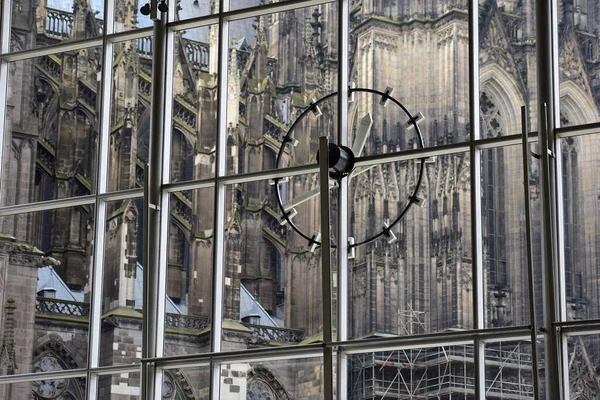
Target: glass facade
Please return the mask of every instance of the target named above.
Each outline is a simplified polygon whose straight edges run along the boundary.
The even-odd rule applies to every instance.
[[[10,0],[0,3],[0,236],[0,399],[396,399],[556,398],[593,398],[598,391],[600,283],[600,123],[599,10],[596,0],[461,0],[457,1],[327,0],[184,0],[174,1],[62,0]],[[345,175],[319,173],[319,149],[324,138],[354,155],[355,167]],[[523,129],[532,132],[523,144]],[[550,113],[544,120],[542,101]]]

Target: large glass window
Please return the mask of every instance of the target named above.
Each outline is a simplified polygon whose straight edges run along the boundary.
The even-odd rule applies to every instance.
[[[558,393],[552,386],[558,381],[569,398],[592,398],[598,390],[596,367],[600,354],[595,334],[600,328],[600,160],[600,69],[598,61],[600,10],[593,0],[552,0],[553,18],[537,20],[547,3],[541,0],[380,1],[354,0],[183,0],[179,1],[61,0],[10,0],[0,3],[0,286],[0,398],[73,400],[151,397],[155,399],[298,399],[485,398],[534,398],[534,394]],[[540,100],[551,104],[560,127],[549,135],[549,150],[536,133],[529,137],[531,152],[522,152],[521,106],[526,106],[526,129],[538,130]],[[321,137],[330,140],[328,177],[319,174]],[[555,81],[539,82],[542,68],[551,68]],[[555,90],[542,100],[538,86]],[[542,52],[548,40],[556,54]]]

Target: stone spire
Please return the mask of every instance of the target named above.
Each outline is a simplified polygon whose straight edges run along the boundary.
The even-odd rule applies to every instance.
[[[5,307],[5,317],[3,338],[0,350],[0,375],[13,375],[17,368],[15,360],[15,352],[14,329],[15,326],[14,315],[16,309],[15,300],[11,298],[9,298]]]
[[[227,126],[231,128],[237,128],[239,117],[239,105],[240,83],[240,73],[238,65],[237,52],[238,39],[234,37],[231,42],[230,61],[230,66],[228,80],[228,97],[227,120]]]

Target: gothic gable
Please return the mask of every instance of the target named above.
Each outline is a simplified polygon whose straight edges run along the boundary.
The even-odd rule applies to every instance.
[[[586,94],[590,96],[592,95],[591,89],[582,54],[577,41],[574,30],[571,29],[564,37],[564,40],[560,42],[562,45],[559,51],[559,58],[560,82],[573,81],[577,87],[583,89]]]
[[[510,41],[505,29],[501,14],[498,10],[494,10],[492,15],[486,22],[487,26],[482,31],[482,35],[480,49],[480,67],[484,67],[491,64],[499,67],[505,71],[511,76],[524,88],[520,76]]]

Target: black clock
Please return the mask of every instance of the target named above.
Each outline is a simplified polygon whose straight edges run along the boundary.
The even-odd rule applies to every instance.
[[[329,143],[329,170],[330,188],[338,186],[346,179],[350,180],[358,175],[367,171],[376,165],[355,169],[355,165],[363,160],[361,156],[368,140],[373,122],[371,113],[367,113],[359,122],[351,148]],[[349,249],[372,242],[383,237],[391,243],[396,239],[392,229],[407,213],[415,205],[421,205],[423,201],[417,196],[422,183],[427,157],[418,159],[419,166],[416,183],[396,217],[388,223],[382,220],[381,230],[357,242],[349,242]],[[293,218],[297,215],[296,206],[311,199],[319,194],[319,187],[309,191],[293,199],[284,201],[280,184],[285,178],[274,178],[273,183],[277,192],[277,201],[281,218],[279,222],[283,225],[288,224],[294,231],[307,240],[311,249],[321,244],[320,237],[317,233],[310,236],[305,233],[294,223]],[[384,107],[392,103],[400,109],[398,119],[406,118],[402,121],[407,129],[414,129],[417,148],[424,148],[424,143],[419,124],[424,118],[421,113],[413,114],[399,101],[392,96],[393,89],[389,88],[382,92],[378,90],[365,88],[349,88],[349,97],[357,93],[369,93],[380,97],[379,104]],[[276,164],[280,169],[283,155],[286,150],[286,146],[293,145],[296,141],[293,135],[294,131],[305,117],[311,113],[318,117],[322,115],[320,107],[324,102],[337,96],[337,92],[333,92],[317,100],[313,99],[292,124],[283,139],[277,155]],[[318,152],[316,158],[318,163]]]

